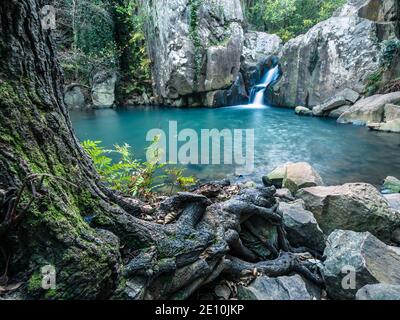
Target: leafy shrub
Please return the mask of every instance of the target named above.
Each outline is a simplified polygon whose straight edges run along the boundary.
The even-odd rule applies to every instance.
[[[108,150],[101,146],[101,141],[85,140],[82,145],[91,158],[102,180],[113,189],[127,195],[137,196],[141,198],[150,198],[156,189],[169,185],[171,194],[175,190],[184,190],[198,181],[193,177],[183,175],[184,170],[172,167],[164,170],[165,164],[160,163],[162,151],[157,146],[158,138],[156,138],[147,149],[147,153],[151,155],[151,160],[147,161],[134,160],[131,148],[127,143],[121,146],[115,145],[113,150]]]

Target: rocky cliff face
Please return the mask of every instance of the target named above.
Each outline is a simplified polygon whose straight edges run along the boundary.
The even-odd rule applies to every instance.
[[[175,105],[194,105],[203,103],[207,93],[223,89],[228,89],[238,77],[240,68],[240,60],[244,39],[243,24],[243,14],[240,0],[158,0],[147,3],[150,15],[148,38],[151,59],[153,63],[153,76],[156,92],[163,98],[165,103]]]
[[[281,52],[283,76],[281,80],[270,97],[276,105],[294,107],[298,105],[313,106],[320,104],[346,88],[362,93],[368,76],[379,68],[379,60],[382,41],[395,36],[398,17],[398,4],[396,0],[381,1],[373,0],[350,0],[345,6],[336,12],[335,16],[315,26],[306,33],[286,43]]]

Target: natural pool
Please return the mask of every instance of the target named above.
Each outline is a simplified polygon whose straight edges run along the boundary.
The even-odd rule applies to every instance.
[[[260,182],[263,175],[282,163],[304,161],[309,162],[320,173],[326,184],[339,184],[347,182],[367,182],[377,185],[388,175],[400,177],[400,135],[370,131],[366,128],[349,125],[339,125],[333,119],[302,117],[296,116],[292,110],[279,108],[265,107],[238,106],[216,109],[201,108],[195,109],[188,109],[145,107],[70,112],[71,120],[79,139],[101,140],[106,147],[111,147],[115,144],[129,143],[133,148],[136,158],[145,159],[146,135],[149,130],[159,127],[168,133],[169,121],[178,121],[178,130],[190,128],[198,132],[202,129],[255,129],[255,171],[245,179]],[[234,175],[234,167],[230,165],[187,165],[186,173],[194,174],[201,179],[219,179]]]

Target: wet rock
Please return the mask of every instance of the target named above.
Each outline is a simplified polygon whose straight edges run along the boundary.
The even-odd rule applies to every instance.
[[[92,90],[91,88],[92,103],[94,107],[103,108],[113,107],[115,100],[115,86],[117,79],[116,73],[111,71],[102,71],[95,74],[92,80]]]
[[[247,32],[244,37],[245,38],[244,43],[241,61],[241,70],[244,76],[247,90],[249,90],[257,84],[259,83],[267,68],[272,66],[271,65],[270,57],[277,56],[282,47],[282,40],[277,35],[260,32]]]
[[[321,228],[327,234],[337,229],[342,229],[358,231],[360,232],[369,231],[383,241],[389,241],[392,233],[400,223],[400,214],[395,212],[389,205],[385,198],[380,194],[376,188],[371,185],[363,183],[352,183],[339,186],[333,186],[325,187],[321,186],[302,189],[295,196],[305,201],[306,209],[313,213]]]
[[[372,285],[367,285],[362,288],[357,292],[356,296],[356,300],[400,300],[400,285],[377,284]]]
[[[303,200],[298,200],[290,203],[280,202],[279,208],[283,215],[283,221],[287,234],[288,239],[291,245],[295,247],[306,247],[322,253],[324,251],[326,238],[313,215],[310,211],[305,210],[305,206]]]
[[[323,272],[326,283],[327,291],[330,297],[334,299],[354,299],[358,290],[366,285],[371,284],[383,283],[387,284],[400,285],[400,255],[371,234],[369,232],[359,233],[351,231],[336,230],[328,237],[327,246],[324,253],[326,257],[324,264]]]
[[[310,284],[307,284],[300,275],[295,275],[293,276],[284,276],[276,278],[270,278],[265,276],[257,278],[254,282],[247,287],[241,286],[238,287],[238,296],[239,300],[315,300],[320,298],[320,290],[314,288],[310,288]]]
[[[301,106],[297,106],[295,109],[295,113],[298,115],[308,116],[312,116],[313,114],[312,110],[309,109],[305,107]]]

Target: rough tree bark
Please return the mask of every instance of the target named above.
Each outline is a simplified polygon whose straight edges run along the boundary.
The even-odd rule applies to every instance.
[[[157,209],[155,216],[164,216],[173,213],[177,221],[166,226],[140,219],[146,208],[140,201],[115,194],[102,185],[90,161],[75,137],[62,96],[63,76],[59,66],[50,31],[41,29],[39,12],[43,2],[38,0],[2,0],[0,4],[0,197],[0,272],[5,274],[0,279],[0,287],[12,283],[24,283],[18,289],[21,294],[34,298],[90,299],[107,298],[153,299],[168,298],[187,298],[201,286],[210,282],[222,274],[237,277],[255,268],[262,273],[275,276],[295,271],[317,282],[319,278],[310,272],[297,254],[292,253],[286,240],[281,218],[274,201],[274,190],[265,188],[244,191],[226,201],[212,201],[200,192],[179,194],[163,202]],[[241,224],[255,215],[280,229],[280,246],[271,251],[278,253],[276,260],[263,262],[243,244],[239,236]],[[45,291],[41,287],[41,268],[45,265],[53,265],[57,273],[57,289]],[[213,186],[217,191],[210,198],[223,191],[223,186]]]

